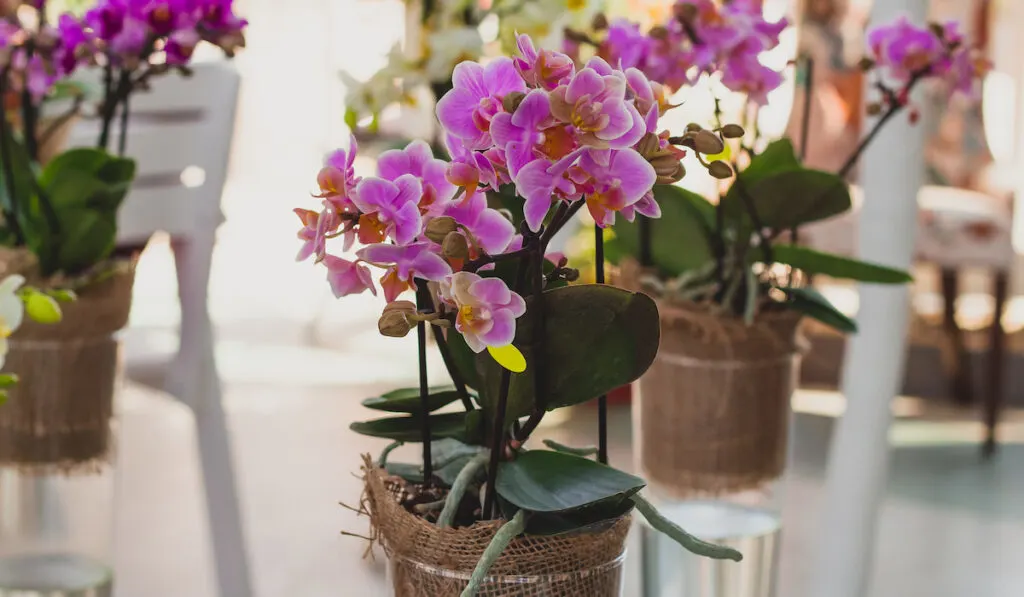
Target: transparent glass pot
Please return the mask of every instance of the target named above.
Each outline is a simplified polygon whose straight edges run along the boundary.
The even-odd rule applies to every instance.
[[[479,597],[616,597],[622,596],[623,576],[623,564],[626,556],[625,552],[607,563],[583,570],[558,574],[549,574],[532,576],[502,575],[488,576],[475,594]],[[470,574],[428,565],[397,555],[388,559],[388,585],[391,597],[457,597],[466,586],[470,578]]]

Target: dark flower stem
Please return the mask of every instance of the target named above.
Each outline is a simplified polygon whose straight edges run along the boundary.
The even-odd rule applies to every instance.
[[[14,235],[17,245],[23,245],[25,241],[24,235],[20,225],[19,216],[19,208],[14,179],[14,172],[10,142],[12,137],[11,128],[5,112],[0,117],[0,159],[2,163],[4,178],[9,204],[4,211],[5,220]],[[5,68],[0,75],[0,99],[6,94],[9,70]]]
[[[603,395],[598,398],[598,461],[604,464],[608,464],[607,427],[607,396]],[[595,281],[599,284],[604,284],[605,280],[604,265],[605,267],[604,248],[604,230],[599,226],[595,224]]]
[[[807,55],[804,59],[805,76],[804,83],[804,103],[801,124],[800,161],[804,162],[806,158],[808,148],[810,127],[810,122],[812,107],[813,79],[814,59]]]
[[[130,112],[129,106],[130,94],[123,90],[123,98],[121,101],[121,110],[120,125],[118,145],[118,155],[124,157],[126,151],[127,135]],[[126,90],[131,88],[131,72],[127,69],[122,69],[119,84],[119,89]]]
[[[437,326],[432,325],[431,328],[439,351],[455,387],[459,395],[463,405],[467,411],[473,410],[473,405],[464,381],[453,358],[449,348],[443,331]]]
[[[97,144],[97,148],[106,150],[109,144],[110,129],[113,118],[113,114],[116,104],[113,106],[115,95],[113,75],[113,66],[111,62],[111,58],[108,54],[103,76],[104,94],[101,109],[101,116],[102,122],[100,134]]]
[[[429,411],[429,396],[426,355],[426,322],[420,321],[417,325],[418,357],[419,373],[419,389],[421,408],[421,431],[424,485],[428,487],[432,484],[433,472],[432,468],[431,441],[431,433]],[[418,280],[416,296],[418,310],[422,312],[433,309],[425,283]]]
[[[496,479],[499,460],[505,445],[505,432],[504,425],[511,378],[511,371],[502,367],[498,400],[492,428],[492,442],[488,467],[487,483],[482,513],[483,519],[493,518],[496,494]]]

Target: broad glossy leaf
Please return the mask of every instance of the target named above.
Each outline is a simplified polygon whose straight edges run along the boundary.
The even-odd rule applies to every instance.
[[[611,499],[570,511],[553,513],[531,513],[527,520],[526,533],[531,535],[550,536],[585,530],[596,532],[609,528],[618,520],[633,510],[634,504],[629,500]],[[521,509],[499,497],[499,504],[506,519],[510,519]]]
[[[349,425],[351,430],[364,435],[389,439],[412,443],[421,442],[421,418],[412,416],[392,417],[360,422],[354,422]],[[465,436],[465,428],[466,412],[435,415],[430,416],[430,427],[432,439],[445,438],[452,438],[459,439]]]
[[[382,411],[418,414],[422,412],[420,399],[419,388],[404,388],[388,392],[376,397],[367,398],[362,401],[362,405],[368,408]],[[432,412],[460,399],[460,397],[454,386],[430,386],[429,391],[427,412]]]
[[[101,212],[84,208],[59,212],[61,224],[60,244],[57,254],[58,268],[71,274],[83,270],[108,257],[114,249],[116,233],[116,213]]]
[[[479,448],[467,445],[453,439],[442,439],[432,442],[432,460],[434,464],[434,475],[447,485],[451,485],[462,468],[479,452]],[[423,481],[423,475],[422,464],[411,464],[388,461],[386,469],[389,473],[399,476],[409,481],[418,483]]]
[[[914,278],[905,271],[822,252],[798,245],[773,245],[773,257],[776,262],[789,265],[810,274],[821,274],[830,276],[835,278],[882,284],[901,284],[911,282]]]
[[[645,483],[642,479],[586,458],[545,450],[533,450],[520,453],[515,460],[500,462],[497,475],[496,488],[501,497],[517,507],[532,512],[565,512],[608,501],[618,504],[644,487]]]
[[[669,185],[658,185],[654,187],[655,195],[662,212],[661,218],[651,220],[652,254],[655,264],[662,272],[673,277],[701,266],[713,258],[709,238],[714,225],[714,206],[701,196],[681,187]],[[624,218],[618,218],[613,228],[615,236],[610,257],[616,257],[627,254],[635,257],[639,255],[639,222],[627,222]]]
[[[780,289],[789,297],[788,307],[840,331],[854,333],[858,330],[856,322],[835,308],[823,295],[813,288],[809,287],[795,288],[789,288],[781,287]]]
[[[514,344],[526,355],[527,369],[522,374],[512,374],[505,421],[509,421],[532,413],[535,403],[534,375],[543,372],[542,393],[546,410],[583,403],[639,378],[654,360],[660,339],[660,322],[656,305],[650,297],[609,286],[592,284],[570,286],[544,292],[545,332],[542,358],[535,358],[533,350],[533,328],[538,306],[532,296],[527,301],[527,313],[517,320],[517,332]],[[485,352],[477,357],[484,383],[480,401],[490,420],[496,408],[501,375],[501,367]]]
[[[785,171],[767,176],[755,183],[746,185],[747,191],[754,202],[759,218],[764,226],[775,229],[786,229],[838,215],[852,208],[848,186],[845,181],[834,174],[815,170],[802,169]],[[733,185],[729,195],[739,192],[737,185]]]
[[[750,163],[740,174],[746,184],[752,186],[761,180],[769,176],[783,172],[802,168],[792,143],[787,137],[772,142],[759,154]]]

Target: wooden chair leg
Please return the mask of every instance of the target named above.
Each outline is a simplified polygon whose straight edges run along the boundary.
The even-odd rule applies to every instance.
[[[959,272],[954,268],[943,267],[941,271],[941,286],[944,305],[943,318],[943,323],[946,340],[942,353],[943,361],[943,367],[949,380],[955,402],[962,406],[967,405],[973,402],[970,369],[970,356],[965,345],[963,332],[956,321],[956,301],[959,289]]]
[[[993,295],[995,300],[993,320],[990,330],[990,343],[987,384],[984,407],[984,420],[986,428],[986,435],[982,449],[983,457],[990,458],[997,449],[996,434],[999,417],[1003,406],[1005,371],[1005,356],[1006,334],[1001,321],[1008,293],[1008,273],[1004,269],[994,274]]]

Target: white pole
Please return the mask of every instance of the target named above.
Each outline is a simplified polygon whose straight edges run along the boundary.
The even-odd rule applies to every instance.
[[[865,597],[870,590],[877,520],[886,482],[889,455],[888,434],[891,421],[890,403],[900,390],[903,378],[909,309],[909,287],[903,286],[859,285],[859,333],[849,340],[842,384],[847,406],[844,416],[838,421],[830,454],[820,539],[809,597]],[[924,176],[924,141],[922,127],[911,125],[905,112],[890,121],[862,159],[864,201],[860,217],[858,246],[860,259],[908,269],[912,261],[917,211],[916,198]],[[875,0],[872,12],[872,24],[886,23],[903,13],[919,24],[926,18],[926,0]]]

